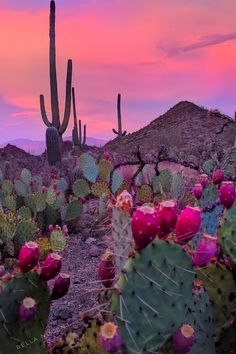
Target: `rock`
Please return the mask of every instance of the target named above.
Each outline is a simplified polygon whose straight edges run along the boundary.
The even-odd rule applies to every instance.
[[[90,238],[86,239],[85,243],[88,244],[92,244],[90,243],[96,242],[96,239],[92,237],[88,237]]]
[[[92,248],[89,249],[89,253],[91,257],[98,257],[100,253],[100,251],[98,247],[94,245],[90,247]]]
[[[64,308],[62,307],[58,308],[56,308],[54,314],[53,314],[55,319],[62,320],[66,320],[72,317],[72,311],[67,307]]]

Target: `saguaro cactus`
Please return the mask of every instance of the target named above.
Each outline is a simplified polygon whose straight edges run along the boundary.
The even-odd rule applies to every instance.
[[[61,145],[60,136],[58,130],[54,127],[48,127],[46,131],[46,140],[47,154],[49,165],[55,165],[56,163],[61,161]]]
[[[61,137],[66,130],[68,126],[71,109],[71,92],[72,70],[72,60],[69,58],[67,66],[66,91],[66,95],[64,115],[62,123],[60,121],[59,107],[58,98],[57,77],[56,66],[56,57],[55,34],[55,1],[51,0],[50,5],[50,49],[49,53],[50,71],[50,84],[51,102],[52,122],[50,122],[46,113],[44,98],[44,95],[40,95],[40,106],[42,118],[47,127],[53,127],[57,129]]]
[[[80,119],[79,122],[79,133],[78,130],[78,126],[76,109],[75,98],[75,91],[73,86],[72,88],[72,95],[73,109],[74,123],[74,127],[72,131],[72,139],[75,146],[81,145],[85,145],[86,141],[86,125],[84,125],[84,135],[82,139],[82,124]]]
[[[113,128],[113,132],[117,135],[118,135],[119,140],[124,136],[126,135],[126,131],[122,132],[122,128],[121,113],[121,95],[119,92],[117,99],[117,104],[118,120],[118,131],[114,129]]]

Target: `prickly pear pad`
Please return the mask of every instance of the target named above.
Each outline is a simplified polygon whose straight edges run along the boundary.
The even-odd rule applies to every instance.
[[[141,253],[135,253],[134,257],[128,260],[117,284],[118,290],[114,292],[112,299],[112,307],[123,339],[129,352],[137,354],[152,350],[156,350],[162,346],[179,327],[184,321],[187,311],[187,304],[192,296],[192,288],[194,276],[194,272],[191,264],[191,260],[181,246],[161,240],[157,240],[145,248]]]
[[[25,354],[44,354],[46,351],[43,345],[43,337],[48,318],[50,306],[50,298],[46,283],[39,280],[39,276],[34,272],[30,272],[26,274],[16,273],[12,279],[2,285],[2,290],[0,298],[0,314],[1,318],[0,325],[0,337],[1,349],[3,353],[16,353],[19,346],[24,345],[22,351]],[[35,317],[31,320],[23,324],[18,321],[18,311],[20,303],[26,297],[31,297],[37,301],[37,312]]]

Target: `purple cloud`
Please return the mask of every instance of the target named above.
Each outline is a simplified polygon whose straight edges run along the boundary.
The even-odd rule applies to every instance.
[[[223,34],[219,34],[201,37],[198,41],[188,44],[181,46],[169,46],[157,45],[158,48],[163,50],[168,56],[174,56],[178,55],[182,53],[189,52],[194,50],[203,48],[216,45],[221,44],[227,41],[230,41],[236,39],[236,32],[232,32],[234,33]]]

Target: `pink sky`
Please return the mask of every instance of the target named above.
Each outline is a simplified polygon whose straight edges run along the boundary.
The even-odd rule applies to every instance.
[[[78,115],[87,126],[89,136],[108,139],[113,137],[112,128],[117,126],[116,97],[119,91],[122,95],[122,105],[123,127],[131,132],[144,126],[182,99],[212,108],[217,108],[233,117],[236,106],[236,29],[235,20],[236,4],[235,0],[72,0],[58,0],[56,29],[57,47],[57,63],[58,81],[61,112],[64,112],[65,78],[66,63],[68,58],[73,59],[73,84],[76,90]],[[45,96],[47,110],[50,117],[48,51],[49,41],[48,32],[49,0],[7,0],[0,0],[0,16],[1,20],[0,33],[0,124],[2,132],[0,142],[16,138],[44,139],[45,128],[40,115],[38,97],[42,92]],[[66,135],[71,135],[71,125],[67,131]]]

